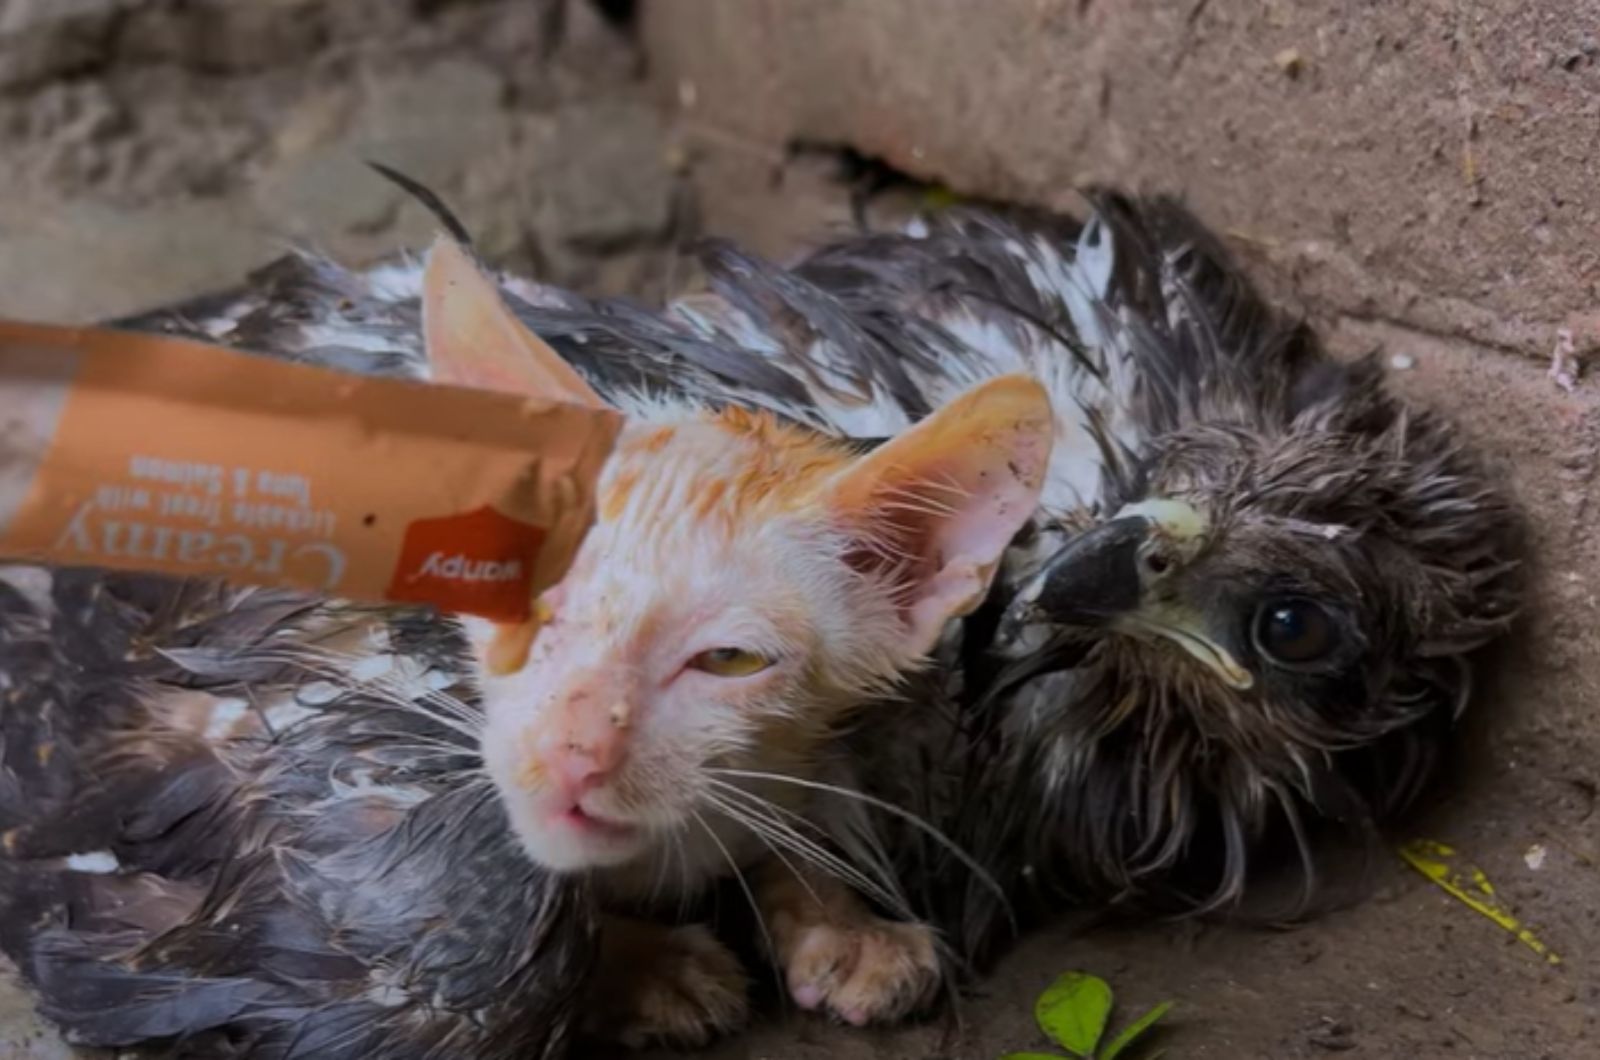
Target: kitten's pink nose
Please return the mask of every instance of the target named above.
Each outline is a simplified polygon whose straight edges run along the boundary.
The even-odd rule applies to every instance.
[[[618,712],[615,708],[608,710],[587,696],[580,694],[571,697],[537,741],[537,753],[546,764],[551,778],[568,798],[576,799],[603,783],[621,767],[627,752],[627,725],[617,723]]]
[[[622,761],[621,743],[618,739],[595,744],[572,742],[546,755],[553,777],[566,796],[575,799],[603,784],[616,770]]]

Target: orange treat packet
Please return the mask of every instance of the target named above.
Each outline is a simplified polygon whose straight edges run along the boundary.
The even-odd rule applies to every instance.
[[[422,603],[511,623],[528,620],[535,596],[563,577],[593,518],[596,481],[623,422],[615,411],[504,393],[350,375],[171,338],[91,328],[68,328],[0,322],[0,557],[12,560],[224,578],[237,583],[301,588],[354,600]]]

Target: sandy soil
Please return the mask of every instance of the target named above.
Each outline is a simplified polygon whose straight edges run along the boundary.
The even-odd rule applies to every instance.
[[[851,186],[832,155],[789,154],[652,108],[636,50],[579,4],[563,24],[540,3],[431,3],[422,22],[386,16],[371,2],[343,21],[312,0],[274,5],[306,12],[297,31],[266,39],[244,5],[204,4],[197,24],[174,22],[173,6],[0,4],[0,313],[82,321],[226,285],[292,240],[307,240],[356,262],[424,239],[429,223],[360,168],[361,157],[380,157],[440,186],[497,258],[566,283],[656,297],[676,280],[678,241],[696,231],[732,235],[770,253],[788,252],[849,221]],[[1600,406],[1592,385],[1562,393],[1533,361],[1461,339],[1331,310],[1320,322],[1341,351],[1380,349],[1402,366],[1396,376],[1418,399],[1448,408],[1498,461],[1528,509],[1537,544],[1539,605],[1514,645],[1492,660],[1448,794],[1416,819],[1409,834],[1452,842],[1484,869],[1514,911],[1565,959],[1555,967],[1384,853],[1365,901],[1295,930],[1271,932],[1221,924],[1149,924],[1083,933],[1063,923],[1023,944],[961,1009],[961,1022],[865,1034],[782,1013],[709,1054],[718,1058],[995,1058],[1007,1051],[1046,1048],[1031,1018],[1032,999],[1058,972],[1081,968],[1111,980],[1124,1018],[1168,997],[1179,1002],[1163,1039],[1171,1057],[1279,1060],[1337,1054],[1371,1058],[1576,1058],[1600,1054],[1600,777],[1599,660],[1600,540],[1589,528],[1595,516]],[[28,1017],[24,998],[0,989],[0,1058],[60,1059],[68,1050]]]

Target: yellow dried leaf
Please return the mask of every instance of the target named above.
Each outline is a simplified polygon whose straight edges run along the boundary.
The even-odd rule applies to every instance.
[[[1497,924],[1552,964],[1561,964],[1561,959],[1517,919],[1500,901],[1490,881],[1480,869],[1460,859],[1457,851],[1451,846],[1432,840],[1421,839],[1412,841],[1401,848],[1399,853],[1408,864],[1464,904]]]

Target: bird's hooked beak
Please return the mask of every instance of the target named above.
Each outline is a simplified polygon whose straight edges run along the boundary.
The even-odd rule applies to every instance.
[[[1245,690],[1253,684],[1253,676],[1207,632],[1201,614],[1161,588],[1200,549],[1209,521],[1190,504],[1169,500],[1148,500],[1124,508],[1115,518],[1076,537],[1054,555],[1020,591],[1002,619],[1001,636],[1015,635],[1030,625],[1115,630],[1132,636],[1159,637],[1176,643],[1232,687]]]

